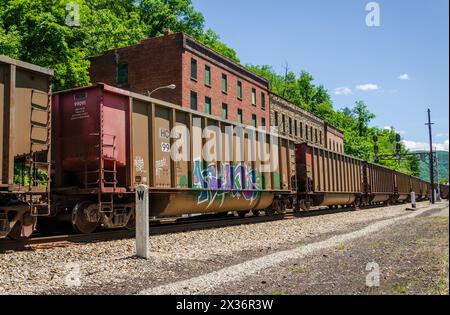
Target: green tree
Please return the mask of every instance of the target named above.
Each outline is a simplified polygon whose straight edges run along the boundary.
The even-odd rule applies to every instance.
[[[18,59],[54,69],[56,74],[54,80],[54,90],[87,85],[91,82],[88,74],[89,64],[87,57],[101,54],[105,51],[123,46],[135,44],[148,37],[161,35],[168,28],[177,32],[185,32],[222,54],[238,61],[235,51],[221,42],[219,36],[211,30],[204,30],[204,18],[202,14],[194,9],[191,0],[143,0],[139,1],[131,0],[76,0],[80,13],[80,26],[70,26],[65,23],[68,12],[65,5],[75,0],[0,0],[0,53]]]

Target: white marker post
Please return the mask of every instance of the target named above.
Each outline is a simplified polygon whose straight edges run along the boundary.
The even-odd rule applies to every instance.
[[[415,192],[411,192],[411,197],[412,209],[416,209],[417,208],[416,203],[416,197]]]
[[[139,185],[136,189],[136,253],[137,257],[145,259],[149,259],[149,190],[148,186],[144,185]]]

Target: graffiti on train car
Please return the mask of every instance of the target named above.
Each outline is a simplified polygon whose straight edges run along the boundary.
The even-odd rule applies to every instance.
[[[261,190],[260,179],[260,175],[258,171],[253,169],[242,163],[234,166],[229,163],[220,163],[220,172],[218,172],[216,163],[211,163],[204,168],[200,159],[194,160],[193,183],[193,188],[200,191],[198,198],[198,204],[208,203],[206,208],[209,208],[216,200],[220,200],[220,208],[224,203],[228,195],[235,199],[243,199],[251,204],[259,199]]]

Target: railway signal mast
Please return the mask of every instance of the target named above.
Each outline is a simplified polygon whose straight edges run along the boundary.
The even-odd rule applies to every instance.
[[[396,154],[379,155],[379,148],[377,144],[378,142],[378,137],[376,134],[373,138],[374,143],[374,162],[378,163],[383,160],[395,160],[399,162],[407,158],[407,157],[416,156],[414,157],[420,156],[420,158],[423,162],[425,160],[424,153],[401,153],[402,146],[401,143],[401,136],[398,134],[396,134]],[[431,199],[432,205],[436,203],[435,177],[435,171],[434,167],[435,159],[437,159],[437,153],[435,158],[433,148],[432,129],[432,125],[435,125],[431,121],[431,111],[432,110],[428,109],[428,123],[424,124],[427,125],[429,129],[429,143],[430,147],[429,158],[429,167],[431,187]]]

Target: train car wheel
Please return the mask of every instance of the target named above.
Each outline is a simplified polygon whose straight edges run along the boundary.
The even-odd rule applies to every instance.
[[[265,209],[265,215],[269,217],[271,217],[275,215],[275,213],[274,206],[270,206],[269,208]]]
[[[252,212],[253,216],[258,217],[260,215],[260,211],[258,210],[252,210]]]
[[[126,226],[126,229],[130,230],[134,230],[136,226],[136,221],[135,214],[134,209],[130,217]]]
[[[238,216],[241,218],[245,218],[246,216],[249,212],[250,211],[237,211]]]
[[[36,226],[37,218],[30,215],[32,214],[28,213],[25,213],[21,220],[16,222],[16,223],[8,235],[8,238],[15,240],[27,239],[31,236]]]
[[[84,234],[88,234],[92,233],[96,230],[98,226],[98,222],[91,222],[89,221],[85,212],[89,206],[91,202],[83,202],[75,207],[72,213],[72,225],[75,230],[80,233]]]

